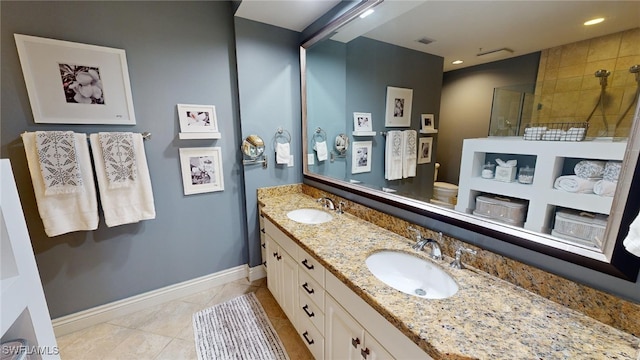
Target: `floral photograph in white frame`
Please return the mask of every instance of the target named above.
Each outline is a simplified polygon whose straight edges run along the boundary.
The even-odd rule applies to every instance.
[[[217,117],[214,105],[201,105],[177,104],[177,108],[180,124],[180,131],[183,133],[218,133]]]
[[[421,114],[421,130],[424,132],[434,132],[435,130],[435,121],[434,114]]]
[[[388,86],[387,89],[386,100],[385,123],[385,127],[410,127],[411,119],[413,89],[392,87]]]
[[[354,128],[354,132],[370,132],[373,130],[371,113],[353,112]]]
[[[35,123],[86,124],[135,125],[136,122],[125,50],[18,34],[14,34],[17,48]]]
[[[371,161],[372,145],[372,141],[357,141],[352,143],[352,174],[368,172],[372,171],[371,170]]]
[[[220,147],[200,147],[198,148],[180,148],[179,150],[184,191],[184,195],[220,191],[224,190],[222,159]]]
[[[431,162],[432,152],[433,141],[433,137],[423,137],[419,139],[418,150],[418,155],[417,164],[426,164]]]

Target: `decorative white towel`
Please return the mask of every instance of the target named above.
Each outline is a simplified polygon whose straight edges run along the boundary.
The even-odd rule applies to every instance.
[[[46,187],[40,168],[40,162],[36,142],[36,133],[30,132],[22,135],[28,166],[32,181],[39,214],[43,222],[45,233],[50,237],[76,231],[96,230],[98,226],[98,213],[97,200],[90,157],[86,138],[86,134],[74,133],[76,160],[82,181],[82,191],[73,193],[67,193],[52,195],[45,195]]]
[[[98,136],[101,148],[106,177],[109,189],[132,186],[136,181],[137,175],[136,157],[133,142],[133,134],[129,132],[114,132],[110,133],[100,132]]]
[[[594,185],[594,187],[593,192],[598,195],[603,196],[612,197],[614,196],[617,185],[617,181],[599,180]]]
[[[603,178],[604,180],[617,182],[619,177],[622,165],[622,161],[607,161],[604,168]]]
[[[318,161],[323,161],[327,160],[328,156],[328,152],[327,148],[326,141],[320,141],[315,143],[314,148],[316,150],[316,154],[318,159]]]
[[[395,180],[402,179],[403,171],[403,152],[404,148],[403,143],[403,135],[401,131],[388,131],[387,134],[385,148],[385,179],[390,180]]]
[[[417,156],[417,132],[414,130],[406,130],[402,132],[403,136],[403,143],[404,147],[403,158],[403,165],[402,170],[403,174],[403,178],[414,177],[416,176]]]
[[[137,178],[129,187],[109,188],[108,183],[108,178],[105,172],[104,157],[98,134],[91,134],[90,138],[96,174],[98,182],[100,197],[106,225],[111,227],[155,218],[155,209],[150,177],[147,164],[142,135],[138,133],[132,134],[133,146],[135,153],[137,173]]]
[[[48,196],[53,195],[69,193],[76,193],[84,191],[82,178],[76,157],[76,150],[75,137],[73,131],[35,131],[35,139],[41,175],[44,181],[45,190],[44,194]]]
[[[582,160],[575,165],[574,170],[576,175],[582,178],[602,178],[604,172],[605,162],[597,160]]]
[[[287,164],[289,163],[290,155],[290,145],[287,141],[287,143],[276,143],[276,163],[279,164]]]
[[[554,188],[568,192],[589,194],[594,193],[594,186],[599,179],[587,179],[574,175],[569,175],[565,176],[561,176],[556,179],[554,183]]]
[[[637,216],[631,224],[629,228],[629,232],[623,242],[623,245],[627,251],[636,256],[640,257],[640,216]]]

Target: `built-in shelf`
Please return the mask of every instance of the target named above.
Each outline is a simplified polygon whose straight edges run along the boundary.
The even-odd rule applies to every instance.
[[[423,134],[434,134],[438,133],[438,130],[436,129],[422,129],[418,131],[420,132],[418,133]]]
[[[180,132],[179,134],[179,138],[182,139],[220,139],[221,137],[221,133],[217,132],[212,132],[194,133],[190,133]]]
[[[354,136],[375,136],[376,134],[376,132],[374,131],[353,131],[352,134]]]

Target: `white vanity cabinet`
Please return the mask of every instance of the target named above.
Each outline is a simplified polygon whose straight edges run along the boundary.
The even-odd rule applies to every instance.
[[[378,341],[374,338],[345,310],[330,296],[326,296],[326,311],[325,352],[327,359],[344,359],[352,360],[363,359],[372,360],[393,358],[382,346]]]
[[[297,305],[298,267],[293,254],[297,253],[297,245],[280,231],[276,229],[274,225],[265,220],[265,234],[267,277],[267,286],[285,313],[294,324],[297,310]]]

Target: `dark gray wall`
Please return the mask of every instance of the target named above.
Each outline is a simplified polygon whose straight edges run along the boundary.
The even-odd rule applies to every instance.
[[[463,140],[469,138],[480,138],[488,136],[489,132],[493,94],[494,88],[507,86],[527,84],[535,84],[538,68],[540,53],[536,52],[531,54],[448,72],[443,75],[442,98],[439,127],[437,153],[437,160],[441,165],[438,175],[438,180],[455,184],[459,184],[459,171]]]
[[[240,125],[238,112],[232,4],[228,2],[17,2],[1,1],[2,96],[1,103],[1,156],[11,160],[51,315],[57,317],[247,263],[248,258],[244,204],[243,172],[239,154]],[[152,140],[144,142],[154,193],[157,216],[155,220],[109,228],[101,221],[97,231],[73,233],[52,238],[46,237],[37,210],[20,135],[24,131],[63,129],[79,132],[117,131],[152,132]],[[34,124],[13,36],[14,32],[24,34],[117,48],[126,50],[137,123],[132,126]],[[202,147],[219,145],[222,149],[225,191],[183,196],[178,149],[182,147]],[[176,109],[176,103],[215,104],[222,140],[178,140],[179,128]]]
[[[254,133],[261,136],[265,142],[269,168],[264,169],[259,165],[244,165],[245,191],[248,236],[249,260],[250,267],[262,263],[259,233],[257,207],[257,188],[302,182],[301,118],[299,42],[299,33],[236,17],[235,21],[237,62],[239,89],[240,109],[242,120],[242,138]],[[276,165],[274,144],[276,131],[280,127],[289,132],[292,138],[290,145],[294,160],[294,166]]]

